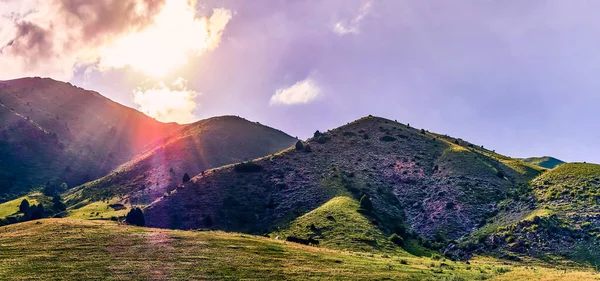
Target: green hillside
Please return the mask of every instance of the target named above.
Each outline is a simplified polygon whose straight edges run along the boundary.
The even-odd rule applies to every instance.
[[[421,258],[401,253],[393,255],[335,251],[251,235],[210,231],[202,232],[144,228],[119,225],[113,222],[66,219],[47,219],[0,227],[0,243],[2,250],[0,257],[0,280],[215,280],[437,280],[597,280],[597,274],[588,268],[570,268],[566,270],[561,265],[552,265],[532,260],[519,263],[503,261],[478,256],[468,264],[441,259]]]
[[[547,156],[543,156],[545,157],[532,157],[523,159],[524,162],[530,163],[537,166],[549,169],[552,169],[560,165],[566,163],[561,160],[551,157]]]
[[[488,220],[488,224],[476,231],[467,239],[462,244],[464,248],[481,247],[478,252],[495,252],[499,255],[513,254],[533,256],[547,260],[571,260],[577,262],[596,266],[600,265],[600,243],[598,239],[600,235],[600,209],[598,205],[600,182],[600,165],[581,163],[568,163],[559,166],[537,177],[526,187],[522,187],[520,196],[511,198],[501,203],[500,212]]]

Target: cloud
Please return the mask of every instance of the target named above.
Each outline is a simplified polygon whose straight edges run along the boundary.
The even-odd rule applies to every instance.
[[[270,105],[277,105],[279,104],[284,105],[301,104],[305,104],[315,100],[320,96],[322,92],[320,88],[313,79],[309,78],[297,82],[293,85],[287,88],[278,89],[275,94],[271,97],[270,101]]]
[[[338,21],[333,27],[333,31],[339,35],[354,34],[358,34],[360,31],[359,27],[362,20],[368,15],[372,8],[372,4],[373,0],[366,0],[361,6],[359,10],[357,15],[353,18],[349,20],[343,21]]]
[[[197,119],[193,112],[198,107],[194,99],[199,95],[195,91],[186,89],[187,81],[180,76],[170,87],[161,82],[156,86],[150,89],[138,89],[133,92],[134,103],[138,105],[138,110],[149,116],[153,117],[162,122],[190,123],[196,121]]]
[[[232,15],[229,10],[215,9],[210,17],[196,18],[195,1],[191,0],[97,0],[93,1],[71,0],[9,0],[0,2],[0,66],[6,66],[0,74],[0,79],[8,79],[24,76],[48,76],[62,80],[70,80],[76,65],[97,64],[99,69],[131,67],[150,75],[159,76],[186,63],[189,56],[197,56],[218,46],[223,32]]]

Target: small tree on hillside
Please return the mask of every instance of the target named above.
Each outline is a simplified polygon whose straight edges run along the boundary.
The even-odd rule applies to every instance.
[[[189,182],[191,178],[190,177],[187,173],[185,173],[182,180],[183,180],[183,183]]]
[[[125,220],[127,224],[139,226],[145,226],[145,220],[144,215],[141,209],[139,208],[135,208],[130,210],[126,216],[126,220]]]
[[[53,209],[60,212],[60,211],[64,211],[66,210],[66,206],[63,202],[61,196],[58,194],[54,196],[52,201],[53,203],[52,209]]]
[[[371,201],[367,195],[366,194],[362,196],[360,200],[360,205],[361,209],[368,210],[366,211],[371,211],[373,208],[372,202]]]
[[[315,138],[321,136],[322,134],[318,129],[314,134],[314,136]]]
[[[24,213],[22,214],[27,214],[29,212],[30,206],[30,205],[27,199],[23,199],[19,207],[19,212]]]
[[[304,147],[304,151],[307,152],[312,152],[312,150],[309,144],[308,144]]]
[[[298,140],[296,144],[295,145],[296,150],[301,150],[305,147],[304,146],[301,140]]]
[[[33,208],[33,205],[31,209],[33,209],[31,213],[30,218],[32,220],[44,218],[45,214],[45,209],[42,203],[39,204]]]

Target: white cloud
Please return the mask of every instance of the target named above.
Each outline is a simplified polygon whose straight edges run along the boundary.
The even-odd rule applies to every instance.
[[[322,92],[320,88],[313,79],[309,78],[297,82],[293,85],[289,87],[285,88],[278,89],[275,94],[271,97],[270,101],[270,105],[275,105],[280,104],[284,105],[299,104],[305,104],[310,102],[316,99],[320,96]]]
[[[195,0],[105,0],[83,1],[61,0],[10,0],[0,2],[0,73],[0,79],[10,79],[25,76],[47,76],[61,80],[70,80],[76,65],[97,63],[99,69],[130,67],[149,75],[160,76],[187,63],[189,58],[211,50],[218,46],[223,32],[232,15],[231,11],[224,9],[215,9],[210,17],[196,18]]]
[[[194,100],[199,94],[192,90],[186,88],[187,81],[180,77],[169,87],[162,82],[150,89],[138,89],[133,92],[134,103],[138,105],[138,110],[162,122],[190,123],[196,121],[197,119],[193,112],[197,108],[197,104]]]
[[[366,0],[361,6],[359,10],[357,15],[353,18],[349,20],[343,21],[338,21],[333,27],[333,31],[339,35],[354,34],[358,34],[360,31],[360,24],[364,18],[368,15],[372,8],[373,0]]]

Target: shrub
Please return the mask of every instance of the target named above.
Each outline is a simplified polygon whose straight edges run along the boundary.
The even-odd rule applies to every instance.
[[[305,147],[304,145],[304,151],[307,152],[312,152],[312,150],[309,144],[308,143]]]
[[[390,241],[400,247],[402,247],[404,243],[404,242],[403,238],[395,233],[394,232],[391,236],[390,234],[389,241]]]
[[[189,182],[191,180],[190,176],[186,173],[185,173],[182,180],[183,183]]]
[[[401,258],[400,263],[404,265],[408,265],[408,261],[406,259],[402,259]]]
[[[237,172],[247,173],[258,172],[262,170],[262,167],[254,162],[248,161],[249,162],[245,162],[239,163],[234,166],[234,170]]]
[[[40,219],[45,217],[45,209],[42,203],[38,204],[34,209],[33,206],[29,209],[33,209],[32,210],[30,217],[31,220]]]
[[[204,223],[205,227],[207,227],[208,228],[213,226],[213,221],[211,216],[210,215],[206,215],[204,218]]]
[[[380,140],[381,141],[387,142],[391,142],[396,140],[396,138],[389,136],[386,135],[386,136],[381,137]]]
[[[144,226],[145,224],[145,220],[144,215],[141,209],[139,208],[136,208],[132,209],[127,213],[125,221],[127,224],[139,226]]]
[[[431,258],[434,260],[440,260],[442,258],[441,255],[437,254],[432,254]]]
[[[356,136],[356,133],[352,132],[345,132],[344,131],[343,136],[349,136],[351,137]]]
[[[298,150],[303,150],[304,148],[304,146],[301,140],[298,140],[296,144],[295,145],[295,149]]]
[[[368,196],[366,194],[362,196],[360,200],[360,208],[367,211],[372,211],[373,207],[372,203]]]
[[[420,132],[422,133],[420,134],[424,134],[427,132],[423,129],[422,128]]]
[[[26,214],[29,212],[30,206],[30,205],[27,199],[23,199],[19,207],[19,212]]]
[[[318,130],[314,133],[314,137],[316,138],[322,136],[322,133]]]
[[[504,178],[505,176],[503,172],[499,170],[498,170],[496,174],[499,178]]]
[[[60,212],[60,211],[64,211],[66,210],[66,206],[63,202],[61,196],[57,194],[57,195],[54,196],[52,200],[53,204],[52,209],[53,209]]]
[[[323,135],[322,135],[317,138],[317,142],[320,144],[323,144],[329,141],[330,139],[331,141],[331,137]]]

